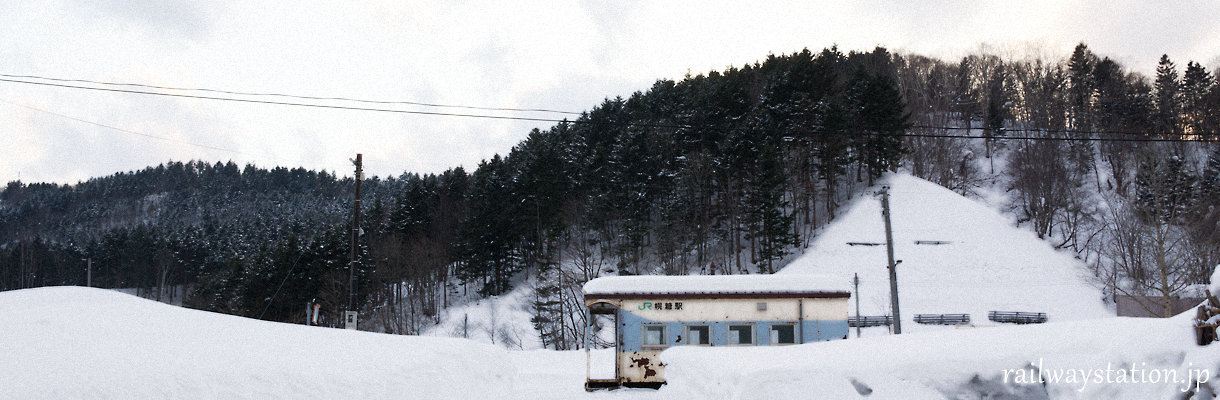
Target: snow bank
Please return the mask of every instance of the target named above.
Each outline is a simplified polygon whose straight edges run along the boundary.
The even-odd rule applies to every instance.
[[[0,292],[0,313],[5,319],[0,330],[0,398],[24,399],[105,398],[128,399],[159,398],[416,398],[495,398],[513,387],[512,366],[507,350],[459,339],[398,336],[266,322],[170,306],[107,290],[72,287],[62,287]]]
[[[976,324],[988,324],[987,311],[1046,312],[1051,322],[1109,317],[1115,314],[1104,305],[1101,291],[1089,282],[1083,265],[1068,252],[1058,251],[1026,229],[1013,226],[1008,218],[980,203],[966,198],[930,182],[904,174],[893,174],[881,181],[890,186],[895,258],[902,261],[897,268],[900,303],[904,332],[939,330],[944,328],[913,323],[914,314],[969,313]],[[870,246],[859,243],[885,243],[885,234],[879,199],[860,199],[822,231],[805,254],[781,270],[779,274],[818,274],[839,276],[842,281],[850,281],[855,272],[860,276],[860,306],[862,315],[890,314],[888,263],[885,245]]]
[[[174,307],[107,290],[63,287],[0,292],[0,390],[0,399],[219,399],[402,398],[557,399],[627,399],[766,398],[770,395],[787,395],[791,398],[876,399],[1048,398],[1140,399],[1175,398],[1191,383],[1055,383],[1046,385],[1004,382],[1005,370],[1015,382],[1015,371],[1042,364],[1045,372],[1068,369],[1122,369],[1136,363],[1139,370],[1172,370],[1181,379],[1206,376],[1211,387],[1220,387],[1220,344],[1195,347],[1188,314],[1171,319],[1117,318],[1031,326],[966,329],[777,347],[675,347],[663,353],[670,384],[660,390],[632,389],[586,393],[583,389],[586,368],[584,351],[511,351],[465,339],[398,336],[266,322]],[[594,362],[613,365],[613,354],[608,350],[594,351]]]
[[[1175,398],[1198,387],[1220,388],[1220,346],[1194,347],[1189,315],[1184,315],[1171,319],[1141,319],[1121,318],[1029,326],[970,329],[836,341],[785,347],[721,348],[677,347],[662,353],[670,386],[662,390],[676,397],[741,399],[754,398],[831,398],[905,399],[982,398],[1147,399]]]

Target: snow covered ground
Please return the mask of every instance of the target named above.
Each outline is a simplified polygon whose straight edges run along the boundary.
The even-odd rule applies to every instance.
[[[921,333],[837,341],[783,348],[712,349],[702,348],[674,348],[663,354],[673,391],[692,398],[805,398],[811,394],[818,398],[849,399],[861,398],[876,399],[1006,399],[1183,399],[1187,393],[1210,399],[1220,385],[1220,343],[1205,347],[1195,346],[1190,317],[1185,314],[1171,319],[1144,319],[1122,318]]]
[[[912,322],[915,314],[970,314],[975,325],[993,325],[987,318],[988,311],[1046,312],[1050,321],[1064,321],[1110,317],[1115,313],[1103,303],[1101,291],[1087,278],[1084,266],[1067,251],[1058,251],[1026,229],[1015,227],[1009,218],[979,202],[966,198],[933,183],[903,173],[886,176],[882,183],[890,186],[895,259],[903,261],[897,266],[900,306],[904,332],[947,329],[940,326],[919,325]],[[806,252],[783,269],[778,274],[814,274],[838,276],[847,283],[855,273],[859,274],[861,315],[884,315],[890,313],[890,289],[885,245],[868,246],[859,243],[885,243],[884,226],[879,199],[859,199],[822,232]],[[885,328],[870,328],[864,335],[886,333]],[[853,297],[851,314],[855,314]]]
[[[532,350],[541,348],[541,340],[539,334],[530,321],[532,317],[531,306],[533,300],[534,282],[526,280],[516,284],[513,290],[502,295],[475,300],[463,305],[449,307],[441,311],[440,323],[425,329],[421,336],[465,338],[483,343],[497,345],[504,348],[519,350]]]
[[[1200,387],[1220,387],[1220,345],[1195,347],[1188,317],[1161,319],[1114,318],[1019,327],[999,327],[953,330],[769,348],[675,348],[664,354],[670,384],[658,391],[643,389],[584,393],[585,357],[583,351],[512,351],[466,339],[399,336],[267,322],[175,307],[108,290],[72,287],[58,287],[0,292],[0,399],[236,399],[384,398],[565,399],[632,399],[765,398],[771,395],[841,399],[1051,398],[1130,399],[1175,398],[1204,380]],[[1038,377],[1028,369],[1041,364],[1043,380],[1060,373],[1059,383],[1030,383]],[[1070,370],[1088,370],[1090,379],[1066,380]]]

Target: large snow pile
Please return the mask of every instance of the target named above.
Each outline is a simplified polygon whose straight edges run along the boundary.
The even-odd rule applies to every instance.
[[[957,330],[845,340],[786,347],[724,348],[675,347],[662,354],[671,388],[662,389],[683,398],[753,399],[758,398],[894,399],[1211,399],[1220,385],[1220,343],[1205,347],[1195,347],[1190,312],[1170,319],[1119,318],[1034,325]]]
[[[988,311],[1046,312],[1051,322],[1114,316],[1105,306],[1100,290],[1086,278],[1083,265],[1068,252],[1058,251],[1026,229],[1015,227],[1011,220],[990,208],[930,182],[904,174],[893,174],[881,182],[890,186],[890,202],[896,259],[903,261],[897,267],[900,304],[904,332],[932,329],[926,325],[915,325],[912,320],[915,314],[970,314],[975,324],[989,324]],[[781,270],[780,274],[834,274],[847,283],[856,272],[860,277],[860,306],[862,315],[890,314],[890,289],[885,246],[861,244],[886,242],[880,200],[866,198],[860,200],[823,230],[805,254]]]
[[[770,393],[795,398],[874,399],[1021,398],[1073,398],[1114,399],[1174,398],[1195,379],[1206,393],[1220,381],[1220,344],[1204,347],[1194,346],[1188,315],[1172,319],[1111,319],[1017,327],[998,327],[846,340],[785,347],[711,348],[676,347],[664,353],[670,384],[658,391],[644,389],[589,393],[583,391],[586,364],[584,351],[511,351],[465,339],[398,336],[266,322],[175,307],[108,290],[60,287],[0,292],[0,399],[309,399],[313,398],[472,399],[629,399],[768,398]],[[1044,379],[1072,368],[1085,370],[1126,369],[1132,365],[1144,374],[1125,383],[1088,382],[1030,383],[1036,376],[1027,372],[1022,383],[1014,370],[1041,364]],[[1175,382],[1153,381],[1153,370],[1175,370]],[[604,350],[594,352],[594,362],[613,365],[613,355]]]
[[[501,348],[460,339],[408,337],[267,322],[175,307],[108,290],[69,287],[22,290],[0,293],[0,391],[0,398],[23,399],[140,398],[443,398],[494,398],[510,385],[508,352]],[[479,385],[469,384],[477,376]]]

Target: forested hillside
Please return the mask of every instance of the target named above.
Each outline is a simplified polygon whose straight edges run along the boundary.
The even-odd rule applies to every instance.
[[[1057,246],[1075,252],[1112,291],[1170,297],[1201,281],[1220,258],[1215,207],[1220,155],[1214,142],[1220,129],[1220,86],[1205,67],[1190,61],[1182,74],[1167,56],[1152,79],[1126,70],[1118,62],[1093,54],[1082,44],[1064,60],[1006,59],[984,52],[952,62],[876,49],[871,52],[803,51],[676,81],[663,80],[626,98],[608,99],[575,119],[533,132],[507,154],[486,160],[469,173],[459,167],[441,174],[365,180],[358,292],[365,328],[397,333],[419,333],[455,295],[496,295],[509,290],[523,272],[538,278],[535,324],[548,347],[564,348],[576,342],[580,283],[602,274],[768,273],[780,269],[789,255],[801,252],[822,226],[885,172],[900,168],[966,195],[990,187],[1006,190],[1008,207],[1017,220]],[[171,287],[184,287],[187,306],[279,321],[302,321],[306,302],[319,301],[331,322],[346,307],[349,217],[355,183],[324,172],[176,162],[68,186],[11,182],[0,195],[0,289],[84,283],[84,265],[92,259],[94,286],[144,288],[155,298]]]

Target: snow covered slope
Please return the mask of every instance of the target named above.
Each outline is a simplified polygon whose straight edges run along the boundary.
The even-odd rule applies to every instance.
[[[498,296],[493,296],[442,309],[439,323],[424,329],[420,336],[464,338],[513,350],[531,350],[540,349],[542,345],[539,334],[531,322],[534,285],[531,280],[516,284],[512,291]]]
[[[980,203],[966,198],[933,183],[904,174],[893,174],[881,181],[890,187],[895,258],[902,261],[898,268],[899,294],[904,333],[938,328],[916,324],[912,320],[915,314],[970,314],[975,324],[989,324],[987,311],[1046,312],[1051,322],[1114,316],[1103,304],[1101,291],[1087,282],[1082,264],[1067,252],[1058,251],[1026,229],[1015,227],[1010,219]],[[822,232],[803,256],[790,263],[779,274],[830,274],[849,282],[854,272],[860,275],[860,306],[862,315],[889,314],[889,285],[885,245],[869,246],[849,243],[885,243],[885,234],[879,199],[864,198],[857,201]]]

